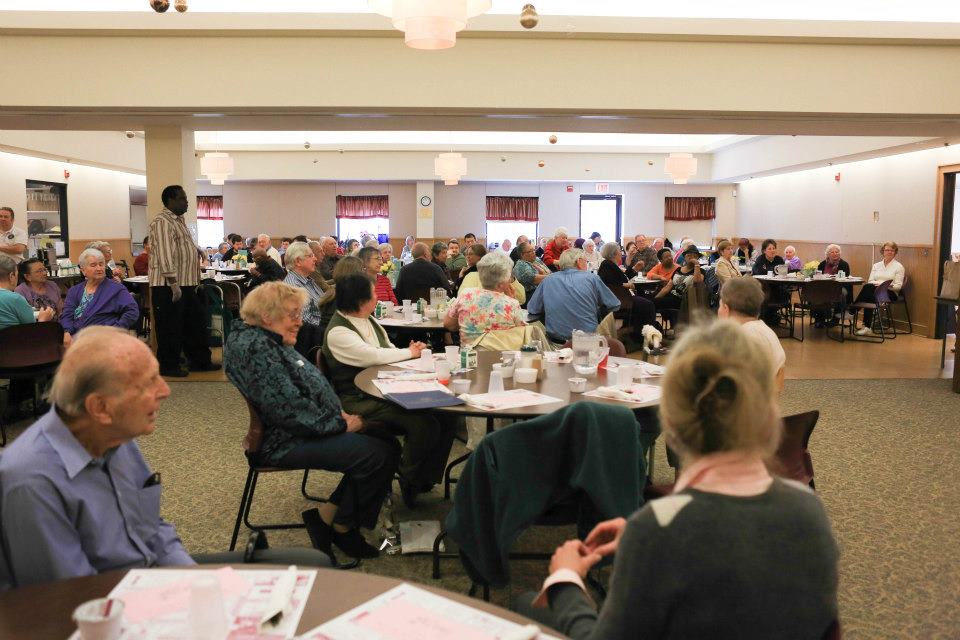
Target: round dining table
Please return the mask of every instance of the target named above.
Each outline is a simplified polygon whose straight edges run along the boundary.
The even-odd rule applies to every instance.
[[[86,601],[106,596],[123,578],[125,571],[114,571],[96,575],[29,586],[0,593],[0,639],[34,640],[65,639],[76,629],[70,615],[76,607]],[[402,580],[359,572],[317,568],[317,575],[297,630],[298,636],[401,584]],[[458,602],[522,625],[535,623],[530,619],[479,599],[422,584],[416,586]],[[249,570],[286,568],[272,565],[241,564],[231,565],[235,569]],[[197,569],[214,569],[225,565],[197,565]],[[543,628],[545,632],[558,637],[558,632]]]
[[[503,418],[526,419],[550,413],[566,405],[583,400],[605,404],[611,404],[633,409],[653,407],[659,405],[659,399],[643,403],[628,403],[603,397],[589,396],[570,390],[569,377],[586,377],[586,393],[602,386],[611,386],[617,383],[615,372],[601,367],[594,375],[582,376],[576,373],[571,363],[544,363],[544,369],[538,382],[527,384],[517,383],[514,377],[503,379],[504,390],[526,389],[556,398],[557,402],[499,410],[489,410],[466,404],[430,409],[434,411],[469,416],[480,416],[490,418]],[[470,380],[471,384],[468,394],[487,394],[493,364],[501,361],[501,351],[477,351],[478,363],[476,368],[465,373],[452,375],[452,379],[462,378]],[[381,371],[397,371],[397,367],[388,364],[366,368],[355,377],[355,385],[366,394],[382,399],[383,395],[373,382]],[[643,382],[658,385],[660,377],[643,378]]]

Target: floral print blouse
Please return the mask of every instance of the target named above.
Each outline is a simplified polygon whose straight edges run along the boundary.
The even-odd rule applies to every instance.
[[[448,311],[448,316],[456,317],[460,328],[461,344],[465,345],[475,341],[488,331],[507,329],[524,325],[520,312],[520,303],[515,299],[500,292],[480,288],[463,291],[455,303]]]

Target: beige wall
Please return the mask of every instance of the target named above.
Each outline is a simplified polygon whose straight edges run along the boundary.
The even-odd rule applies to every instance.
[[[336,195],[373,195],[388,194],[390,201],[392,236],[411,234],[415,232],[415,185],[407,183],[317,183],[295,182],[228,182],[223,187],[225,233],[237,233],[247,237],[264,231],[274,237],[293,236],[301,233],[313,237],[336,233]]]
[[[416,183],[228,182],[223,186],[225,231],[248,236],[262,231],[276,237],[305,233],[311,236],[335,233],[335,195],[386,194],[390,196],[391,238],[400,238],[416,232]],[[579,194],[595,194],[595,183],[533,182],[462,182],[454,187],[436,183],[434,213],[435,217],[434,236],[441,238],[458,237],[469,231],[481,236],[485,235],[486,195],[540,197],[539,235],[551,235],[556,227],[565,226],[573,233],[579,233]],[[626,234],[644,233],[661,236],[664,232],[663,210],[665,196],[715,196],[718,200],[718,214],[715,229],[731,227],[735,216],[735,202],[732,185],[678,185],[623,183],[610,183],[609,193],[623,195],[623,227]],[[674,223],[670,236],[691,235],[704,244],[713,237],[713,225],[696,223]],[[574,187],[573,193],[565,191],[568,184]]]
[[[889,240],[904,244],[929,245],[933,244],[937,170],[938,166],[960,162],[960,150],[956,147],[934,149],[750,180],[741,183],[738,188],[737,207],[737,236],[769,237],[822,242],[880,243]],[[879,211],[879,221],[874,221],[873,211]],[[839,172],[840,182],[834,179]]]
[[[0,206],[11,206],[16,212],[16,224],[20,226],[26,223],[26,206],[25,183],[27,179],[64,183],[68,184],[67,191],[69,234],[71,239],[84,240],[130,238],[129,186],[133,185],[144,187],[146,183],[145,176],[26,156],[0,152]],[[64,179],[64,169],[70,171],[70,179]]]

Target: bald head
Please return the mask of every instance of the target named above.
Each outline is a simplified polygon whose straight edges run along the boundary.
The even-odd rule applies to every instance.
[[[430,255],[430,248],[426,244],[421,242],[416,242],[413,246],[411,250],[411,254],[414,259],[421,259],[419,258],[429,259]]]
[[[124,331],[113,327],[92,326],[79,331],[57,370],[48,396],[49,400],[66,416],[77,417],[85,413],[85,400],[92,394],[107,396],[119,396],[134,377],[135,372],[147,368],[147,363],[156,366],[156,360],[149,348],[142,342]]]

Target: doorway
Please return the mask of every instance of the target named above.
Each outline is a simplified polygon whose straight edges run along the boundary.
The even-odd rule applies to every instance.
[[[610,241],[619,242],[621,235],[622,209],[622,195],[580,195],[580,218],[579,237],[587,239],[595,232],[599,233],[603,242]]]
[[[942,281],[943,263],[954,258],[954,254],[960,256],[960,182],[957,178],[960,173],[960,166],[954,165],[947,167],[941,167],[941,195],[938,238],[936,270],[937,276],[936,280],[937,286],[935,294],[939,294]],[[935,327],[935,337],[941,338],[945,335],[955,334],[957,329],[952,306],[938,304]]]
[[[54,249],[58,258],[66,258],[69,250],[67,191],[67,184],[33,180],[26,180],[26,210],[29,253],[31,257],[37,255],[38,250]]]

